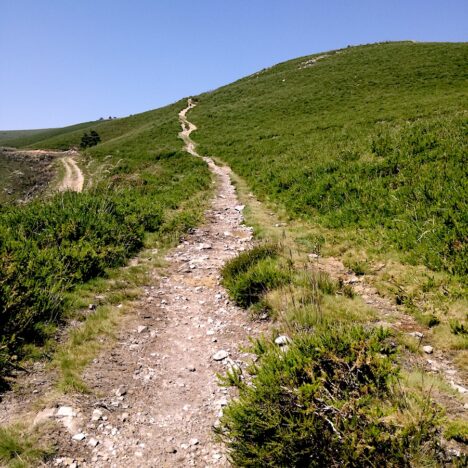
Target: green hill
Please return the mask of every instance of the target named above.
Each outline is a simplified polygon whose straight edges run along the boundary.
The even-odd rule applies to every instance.
[[[234,171],[246,179],[253,191],[263,200],[269,200],[284,208],[290,217],[309,220],[324,227],[343,232],[360,233],[357,243],[384,251],[390,247],[405,252],[405,259],[413,263],[423,263],[433,269],[465,275],[468,271],[467,254],[468,227],[466,196],[468,185],[466,173],[467,72],[468,44],[416,43],[406,42],[378,44],[332,51],[318,56],[302,57],[267,69],[212,92],[199,96],[199,105],[191,114],[191,118],[199,128],[195,138],[204,154],[215,155],[230,164]]]
[[[199,144],[198,151],[228,164],[238,176],[240,192],[251,190],[267,207],[287,221],[280,244],[265,236],[266,244],[240,254],[224,267],[221,279],[234,301],[262,317],[278,317],[277,332],[286,330],[292,341],[281,349],[265,337],[252,343],[259,360],[252,365],[252,386],[233,367],[223,381],[239,386],[239,398],[227,405],[217,431],[231,449],[230,456],[238,466],[315,466],[343,464],[362,466],[436,466],[441,459],[440,436],[466,443],[466,426],[460,404],[445,380],[418,368],[425,356],[402,324],[389,332],[368,323],[397,319],[391,316],[377,317],[344,279],[311,269],[308,253],[337,257],[358,276],[370,272],[366,281],[401,305],[400,311],[411,313],[437,353],[465,377],[468,354],[465,277],[468,272],[467,80],[468,44],[398,42],[352,47],[287,61],[195,98],[197,105],[187,116],[199,129],[191,137]],[[65,149],[78,146],[84,131],[96,130],[102,142],[82,152],[80,161],[87,183],[86,192],[60,194],[24,205],[0,204],[0,381],[50,336],[72,306],[70,293],[96,278],[111,277],[112,268],[122,266],[144,246],[160,248],[199,222],[211,184],[206,164],[182,151],[177,113],[187,105],[185,99],[168,106],[121,119],[85,123],[63,128],[2,135],[1,145],[45,149]],[[65,389],[81,391],[79,372],[62,359]],[[448,410],[452,426],[447,426],[431,398]],[[306,246],[293,252],[291,238]]]

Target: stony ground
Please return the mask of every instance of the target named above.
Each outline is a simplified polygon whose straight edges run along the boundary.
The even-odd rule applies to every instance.
[[[229,177],[229,168],[216,166],[210,159],[205,159],[217,180],[217,189],[203,226],[190,233],[181,244],[166,257],[169,264],[165,276],[148,285],[135,314],[119,337],[119,345],[99,356],[86,371],[85,380],[92,391],[91,395],[64,401],[63,406],[46,409],[39,417],[56,419],[64,428],[59,442],[60,450],[52,463],[56,465],[150,467],[196,466],[224,466],[228,464],[221,446],[216,443],[212,430],[229,398],[228,390],[219,386],[217,373],[223,373],[230,367],[244,368],[252,357],[241,351],[242,345],[248,345],[248,337],[261,331],[262,326],[257,324],[254,331],[246,312],[233,305],[220,285],[220,269],[224,262],[249,246],[251,239],[251,229],[243,225],[242,210]],[[191,153],[197,155],[188,135],[195,127],[189,125],[182,111],[183,131],[181,135]]]

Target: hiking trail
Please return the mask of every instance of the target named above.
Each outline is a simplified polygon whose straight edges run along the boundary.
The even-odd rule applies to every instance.
[[[65,173],[63,178],[59,185],[59,190],[64,191],[71,190],[69,191],[81,192],[83,188],[84,182],[84,177],[82,172],[72,155],[66,156],[60,159],[65,169]]]
[[[223,373],[230,367],[245,368],[252,356],[239,350],[248,343],[248,337],[261,329],[261,324],[254,331],[247,314],[229,301],[226,292],[220,285],[220,269],[226,261],[251,245],[252,230],[243,225],[242,209],[230,179],[230,168],[216,166],[210,158],[204,158],[216,179],[216,190],[203,225],[191,232],[166,258],[169,264],[163,277],[156,277],[153,284],[149,284],[124,329],[120,331],[117,345],[99,355],[85,371],[84,380],[91,390],[89,395],[64,396],[61,408],[44,409],[44,415],[62,423],[63,428],[59,451],[53,462],[57,466],[68,466],[75,462],[80,466],[106,467],[110,466],[121,467],[228,466],[224,448],[215,442],[212,429],[233,392],[218,385],[217,373]],[[179,113],[182,130],[180,136],[190,154],[199,157],[189,134],[197,128],[186,119],[186,114],[195,104],[190,100],[188,107]]]

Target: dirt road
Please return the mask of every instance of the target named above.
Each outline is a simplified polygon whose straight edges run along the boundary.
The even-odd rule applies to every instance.
[[[248,336],[256,333],[245,312],[232,304],[219,283],[220,269],[226,260],[247,248],[251,240],[251,229],[242,224],[242,210],[229,176],[229,168],[216,166],[210,158],[204,158],[216,178],[216,191],[204,224],[187,236],[183,242],[166,257],[169,263],[166,275],[148,286],[133,318],[119,337],[119,345],[98,357],[86,371],[85,380],[94,393],[89,396],[80,396],[67,404],[75,416],[61,420],[68,429],[64,431],[56,463],[63,466],[75,459],[80,466],[151,467],[224,466],[228,464],[222,447],[215,442],[212,429],[229,398],[228,391],[218,385],[217,373],[224,373],[230,366],[245,368],[251,356],[240,351],[240,346],[248,343]],[[179,114],[182,128],[181,136],[189,153],[198,156],[189,134],[196,128],[186,120],[186,113],[194,104],[190,102],[188,107]]]
[[[84,182],[84,177],[82,172],[78,166],[75,160],[72,156],[66,156],[60,159],[65,169],[65,174],[59,186],[59,191],[66,191],[68,190],[77,192],[81,192],[83,188]]]

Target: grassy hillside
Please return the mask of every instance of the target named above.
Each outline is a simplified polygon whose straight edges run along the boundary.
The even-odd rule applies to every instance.
[[[199,96],[199,105],[190,115],[199,128],[196,138],[203,153],[215,155],[229,163],[236,172],[246,179],[252,189],[261,199],[276,202],[293,218],[306,219],[337,232],[359,232],[357,243],[383,251],[389,248],[402,252],[406,261],[461,275],[468,273],[468,222],[466,159],[467,74],[468,44],[421,44],[408,42],[381,44],[349,48],[324,54],[314,62],[314,56],[296,59],[262,71],[210,93]]]
[[[158,120],[160,109],[156,109],[127,117],[118,119],[89,122],[61,128],[49,130],[28,137],[6,140],[0,143],[7,146],[26,148],[48,149],[55,150],[66,150],[72,147],[78,147],[80,143],[83,133],[90,130],[94,130],[98,132],[103,142],[122,136],[127,139],[133,135],[135,137],[140,133],[151,129]]]
[[[51,146],[50,148],[46,145],[42,145],[42,142],[51,139],[59,138],[63,135],[76,132],[81,136],[83,132],[88,129],[93,128],[96,123],[100,123],[100,121],[94,122],[85,122],[66,127],[40,130],[30,130],[8,131],[0,132],[4,137],[0,139],[0,145],[7,147],[26,148],[55,149],[69,149],[71,145]],[[77,145],[79,144],[79,139]]]
[[[30,130],[6,130],[0,131],[0,145],[3,145],[3,141],[11,141],[18,140],[35,136],[42,134],[51,130],[52,129],[34,129]]]
[[[151,113],[151,122],[141,127],[141,120],[107,122],[117,127],[120,135],[124,124],[127,133],[115,141],[103,144],[84,153],[82,165],[93,169],[91,176],[93,183],[87,192],[58,194],[50,200],[36,200],[25,206],[0,205],[0,378],[15,365],[16,359],[22,356],[30,343],[39,343],[53,331],[67,309],[67,294],[76,286],[96,277],[105,275],[108,268],[123,265],[128,258],[143,247],[146,233],[150,232],[161,238],[174,237],[196,223],[200,215],[200,196],[208,190],[210,181],[209,172],[204,163],[181,151],[182,143],[177,137],[179,129],[178,112],[186,102],[182,101]]]

